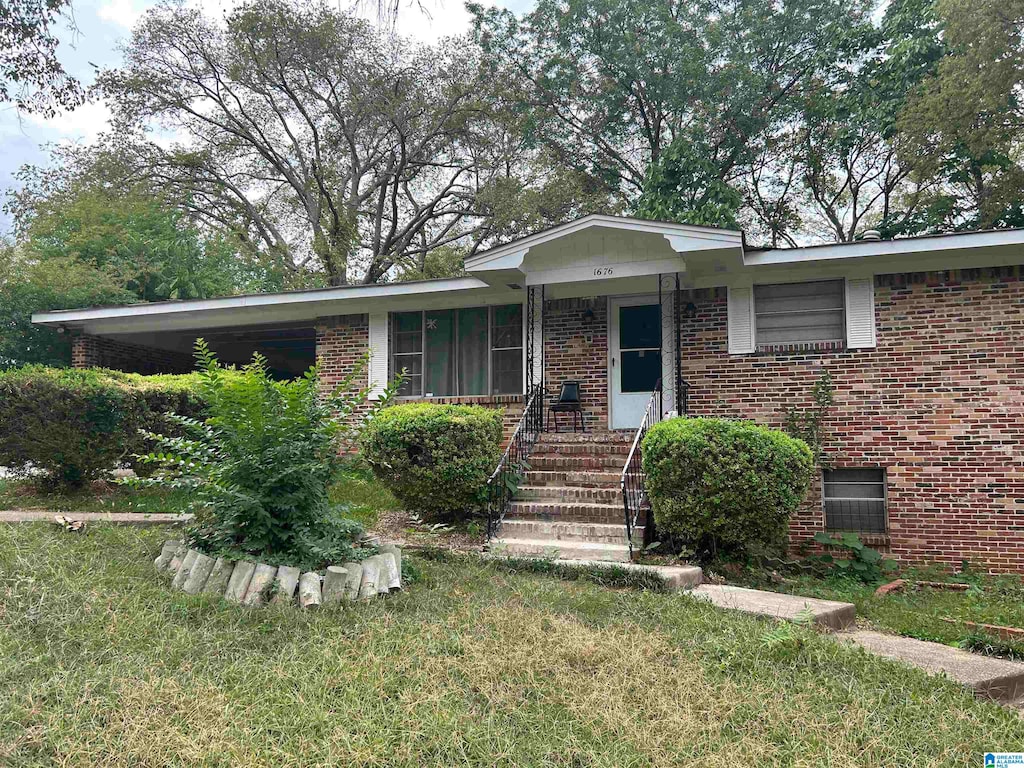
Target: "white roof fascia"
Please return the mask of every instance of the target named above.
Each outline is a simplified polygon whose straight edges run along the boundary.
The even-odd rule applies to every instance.
[[[760,252],[746,253],[742,259],[745,266],[758,266],[774,264],[790,264],[883,256],[922,254],[956,250],[966,250],[989,247],[1024,245],[1024,230],[1000,230],[889,240],[871,240],[827,246],[815,246],[803,248],[777,249]]]
[[[708,248],[718,248],[742,244],[742,233],[737,230],[728,230],[620,217],[593,214],[582,218],[477,254],[465,260],[467,271],[492,269],[491,263],[499,260],[511,253],[522,251],[524,255],[532,247],[596,226],[670,236],[682,236],[710,241]]]
[[[490,288],[487,283],[473,277],[462,277],[441,280],[352,286],[342,286],[338,288],[250,295],[210,299],[152,303],[37,313],[32,315],[32,323],[42,325],[57,325],[124,318],[161,316],[169,318],[178,315],[247,308],[274,307],[296,304],[317,304],[402,296],[424,295]]]

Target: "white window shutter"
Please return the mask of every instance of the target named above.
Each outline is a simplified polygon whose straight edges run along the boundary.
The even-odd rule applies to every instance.
[[[847,279],[845,284],[846,324],[847,347],[851,349],[872,348],[876,347],[876,339],[873,278],[866,278]]]
[[[388,382],[389,337],[388,328],[388,312],[369,313],[369,347],[368,384],[371,389],[370,395],[371,399],[376,399],[381,396]]]
[[[748,354],[755,352],[755,322],[753,289],[749,287],[736,288],[728,287],[728,353],[733,354]]]

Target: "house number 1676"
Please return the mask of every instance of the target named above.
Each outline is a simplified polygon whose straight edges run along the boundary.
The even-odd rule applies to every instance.
[[[593,275],[599,277],[612,276],[614,272],[614,268],[610,267],[599,267],[593,269]]]

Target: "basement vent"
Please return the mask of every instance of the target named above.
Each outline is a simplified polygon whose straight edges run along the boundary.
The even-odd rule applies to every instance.
[[[886,533],[886,494],[885,471],[881,468],[845,468],[824,471],[824,502],[825,526],[828,531],[848,531],[866,533]]]

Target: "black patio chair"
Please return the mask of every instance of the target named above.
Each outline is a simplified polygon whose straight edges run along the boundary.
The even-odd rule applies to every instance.
[[[562,383],[558,399],[551,403],[549,407],[550,417],[554,419],[555,432],[559,432],[558,413],[571,413],[573,417],[573,432],[577,432],[577,415],[578,415],[581,432],[586,432],[585,417],[582,407],[580,395],[580,382],[576,380],[567,380]]]

